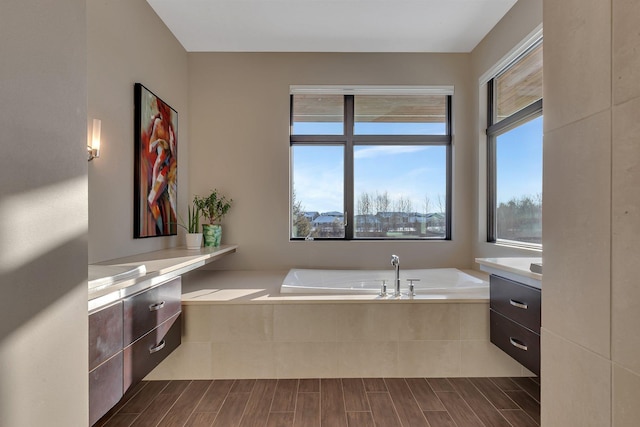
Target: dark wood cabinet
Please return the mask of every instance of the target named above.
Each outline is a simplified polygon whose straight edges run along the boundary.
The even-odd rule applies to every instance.
[[[89,387],[90,425],[94,424],[116,404],[127,390],[141,380],[181,343],[181,279],[178,277],[100,309],[89,316]]]
[[[92,425],[114,405],[119,401],[123,394],[123,332],[123,305],[121,301],[89,315],[89,410],[90,424]]]
[[[124,299],[123,303],[124,315],[124,346],[129,345],[159,325],[180,312],[181,308],[181,283],[180,278],[176,278],[159,286],[128,298]]]
[[[491,275],[490,280],[490,341],[515,359],[528,369],[537,375],[540,375],[540,337],[541,315],[541,290],[524,284],[495,275]]]

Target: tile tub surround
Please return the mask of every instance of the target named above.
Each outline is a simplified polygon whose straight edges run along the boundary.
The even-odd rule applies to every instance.
[[[488,295],[467,295],[457,299],[424,299],[381,300],[374,295],[342,296],[279,295],[279,287],[287,272],[232,271],[195,271],[183,276],[183,305],[184,325],[182,345],[146,378],[155,380],[204,379],[374,377],[457,377],[528,376],[532,374],[489,342],[489,322]]]

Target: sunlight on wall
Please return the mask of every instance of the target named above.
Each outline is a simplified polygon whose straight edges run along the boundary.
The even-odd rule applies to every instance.
[[[86,204],[87,182],[86,176],[82,176],[75,179],[57,183],[53,185],[39,188],[34,190],[4,197],[0,202],[0,237],[0,273],[7,273],[22,266],[69,241],[87,233],[87,211]]]

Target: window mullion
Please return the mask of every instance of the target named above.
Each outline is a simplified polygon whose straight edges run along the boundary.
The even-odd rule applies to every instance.
[[[345,143],[344,172],[344,186],[345,232],[345,239],[349,240],[353,239],[354,233],[354,223],[355,219],[354,210],[354,148],[353,140],[354,134],[354,95],[345,95],[344,106],[345,115],[344,120],[346,144]]]

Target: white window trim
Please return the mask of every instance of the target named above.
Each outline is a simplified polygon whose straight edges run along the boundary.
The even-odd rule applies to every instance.
[[[454,86],[379,86],[357,85],[290,85],[290,94],[295,95],[307,94],[322,95],[422,95],[454,95]]]

